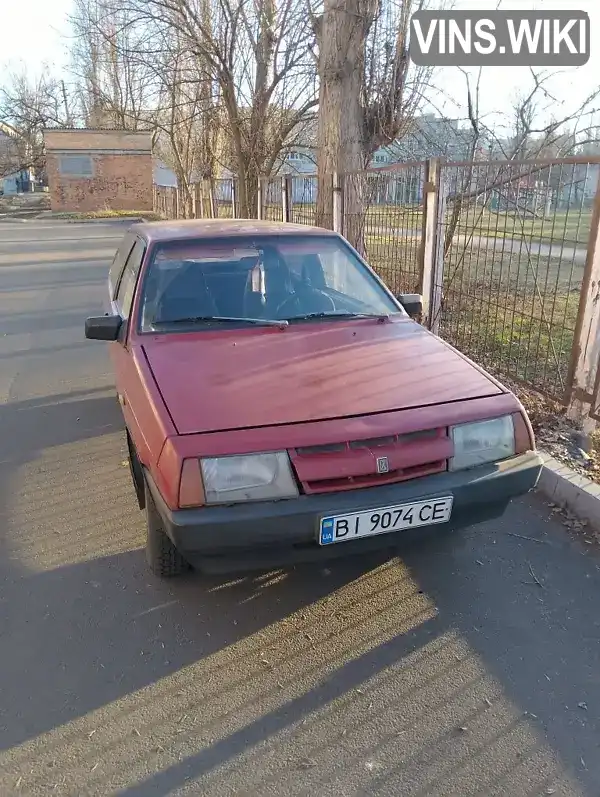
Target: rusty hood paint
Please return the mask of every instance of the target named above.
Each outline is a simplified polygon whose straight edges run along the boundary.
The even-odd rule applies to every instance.
[[[144,336],[140,341],[163,398],[179,434],[186,434],[252,428],[355,416],[498,395],[503,391],[491,378],[444,342],[410,320],[403,318],[379,323],[375,319],[295,324],[283,329],[270,327],[206,330],[195,333]]]

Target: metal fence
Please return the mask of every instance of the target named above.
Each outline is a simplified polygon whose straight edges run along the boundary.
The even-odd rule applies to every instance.
[[[265,219],[319,225],[336,229],[352,241],[394,292],[418,292],[424,295],[427,325],[459,349],[499,375],[524,384],[567,406],[574,395],[573,380],[585,346],[582,335],[591,335],[589,299],[581,285],[594,286],[589,243],[597,233],[593,206],[596,201],[600,220],[600,158],[571,158],[549,161],[486,161],[458,163],[416,162],[332,178],[325,188],[329,204],[319,195],[317,175],[296,175],[260,180],[256,214]],[[210,217],[236,216],[236,180],[207,181],[193,188],[194,199],[187,214]],[[156,189],[155,209],[169,219],[187,215],[177,189]]]
[[[569,377],[594,199],[598,185],[599,171],[598,163],[558,161],[553,163],[532,161],[442,164],[439,171],[439,221],[437,231],[441,262],[434,279],[434,292],[441,296],[433,328],[458,348],[498,372],[562,402],[569,402]]]
[[[421,283],[421,249],[422,245],[425,178],[425,162],[401,164],[390,170],[379,169],[363,173],[346,175],[342,182],[343,209],[342,232],[354,242],[359,242],[362,253],[394,292],[419,292]]]
[[[207,218],[234,218],[238,215],[235,185],[235,179],[216,179],[203,181],[192,185],[188,193],[178,187],[168,186],[154,186],[154,211],[166,219]]]

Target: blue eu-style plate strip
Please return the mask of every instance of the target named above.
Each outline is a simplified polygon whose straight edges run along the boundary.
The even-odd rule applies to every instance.
[[[329,544],[333,542],[334,520],[333,518],[324,518],[321,522],[321,544]]]

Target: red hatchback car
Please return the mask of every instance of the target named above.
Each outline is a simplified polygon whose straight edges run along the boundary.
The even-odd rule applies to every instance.
[[[118,395],[126,424],[132,478],[147,524],[147,558],[152,571],[161,576],[175,576],[191,565],[212,573],[266,567],[391,546],[403,530],[436,525],[450,530],[502,515],[510,499],[535,487],[541,467],[528,417],[517,398],[481,368],[412,319],[420,297],[394,297],[363,259],[340,235],[323,229],[254,221],[188,221],[132,225],[112,262],[108,283],[110,313],[86,320],[86,338],[109,341]]]

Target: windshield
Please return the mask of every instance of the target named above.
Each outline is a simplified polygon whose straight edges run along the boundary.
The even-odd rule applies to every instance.
[[[310,235],[212,240],[181,241],[158,245],[143,281],[139,328],[141,332],[180,330],[190,327],[257,324],[261,322],[286,321],[293,323],[312,322],[357,316],[379,316],[402,312],[351,250],[340,239]]]

